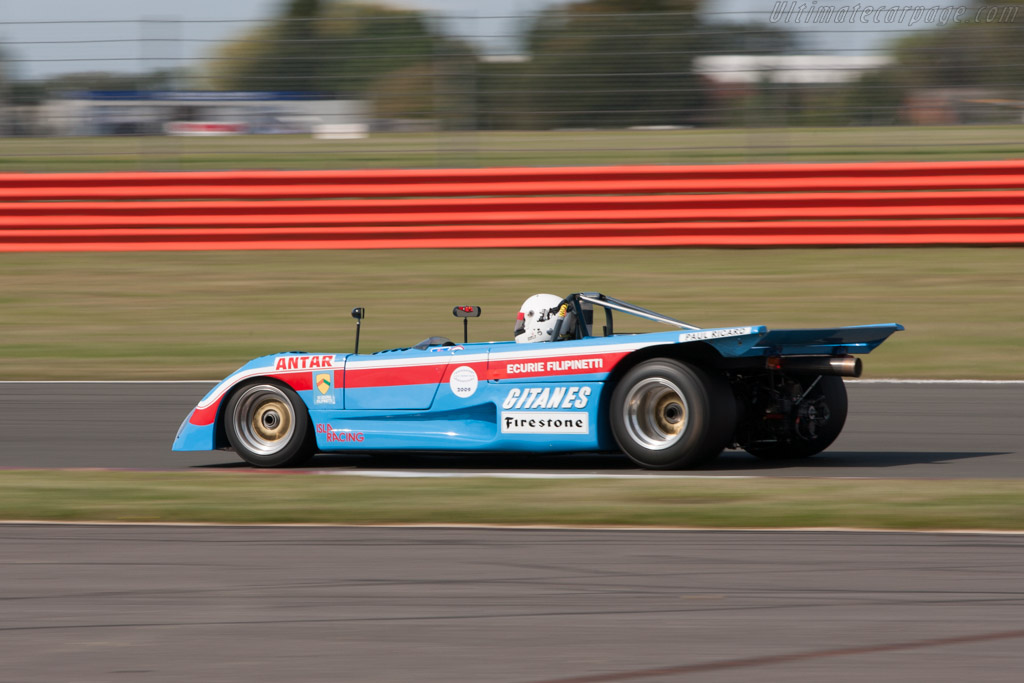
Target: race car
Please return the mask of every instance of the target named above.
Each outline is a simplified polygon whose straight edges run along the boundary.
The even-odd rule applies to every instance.
[[[430,337],[412,346],[358,354],[358,334],[365,310],[356,308],[356,349],[354,353],[284,352],[254,359],[216,385],[185,418],[172,445],[177,452],[231,448],[246,462],[257,467],[302,466],[317,452],[413,451],[528,452],[622,452],[641,467],[653,469],[691,468],[710,461],[726,448],[739,448],[763,459],[804,458],[823,451],[839,436],[847,415],[847,397],[842,378],[861,375],[862,361],[854,355],[868,353],[903,326],[894,323],[822,329],[769,329],[764,326],[701,328],[594,291],[560,297],[544,293],[530,297],[519,312],[512,341],[468,343],[468,318],[481,314],[478,306],[456,306],[452,312],[463,319],[464,339],[460,344],[443,337]],[[626,315],[658,324],[664,331],[632,333],[615,330]]]

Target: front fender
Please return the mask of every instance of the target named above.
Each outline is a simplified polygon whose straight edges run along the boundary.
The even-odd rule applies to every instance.
[[[193,409],[180,425],[172,445],[171,451],[194,451],[215,450],[220,447],[217,443],[216,434],[216,423],[214,422],[205,425],[192,423],[192,419],[197,409]]]
[[[326,367],[334,371],[343,371],[345,357],[332,354],[308,354],[304,352],[285,352],[251,360],[212,388],[188,415],[179,428],[172,446],[172,451],[212,450],[228,446],[224,441],[223,431],[218,425],[224,400],[235,386],[247,380],[263,377],[270,378],[283,382],[299,393],[309,395],[312,389],[313,375]]]
[[[248,377],[249,373],[245,372],[255,361],[244,366],[213,387],[188,414],[179,427],[172,445],[172,451],[214,450],[228,445],[225,443],[218,443],[218,421],[223,401],[230,389]]]

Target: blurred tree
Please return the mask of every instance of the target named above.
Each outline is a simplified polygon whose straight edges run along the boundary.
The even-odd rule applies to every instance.
[[[866,74],[839,94],[829,105],[843,112],[847,123],[888,125],[908,119],[918,122],[953,123],[960,122],[958,111],[975,102],[988,108],[988,115],[1015,120],[1024,96],[1024,0],[1012,0],[997,3],[975,2],[965,6],[959,20],[938,28],[913,32],[895,41],[891,47],[893,65]],[[967,92],[979,89],[989,91],[989,96]],[[1000,110],[1001,96],[1005,106]]]
[[[323,3],[319,0],[288,0],[279,30],[279,37],[275,57],[286,64],[291,78],[287,89],[298,91],[315,91],[317,87],[317,76],[321,55],[317,48],[318,35],[317,24],[323,11]]]
[[[836,88],[831,97],[821,100],[818,104],[818,115],[826,119],[833,125],[895,125],[901,123],[901,114],[910,83],[905,71],[888,67],[864,73],[858,80],[843,87]]]
[[[7,104],[17,106],[26,106],[39,105],[46,97],[47,89],[45,84],[37,81],[11,81],[6,83],[6,95],[3,101]]]
[[[368,91],[374,103],[375,116],[385,118],[430,118],[434,116],[436,74],[430,64],[419,64],[397,69],[379,78]]]
[[[541,11],[524,33],[524,49],[530,61],[519,68],[503,64],[486,69],[482,108],[485,120],[504,126],[552,128],[709,123],[718,115],[710,109],[709,84],[693,72],[693,58],[707,54],[757,54],[785,52],[794,46],[792,35],[772,27],[710,23],[703,18],[698,0],[589,0]]]
[[[1013,0],[996,3],[975,2],[966,7],[960,21],[932,30],[916,32],[896,42],[892,49],[898,68],[906,75],[904,82],[915,87],[937,87],[1024,86],[1024,0]]]
[[[421,12],[372,4],[332,2],[317,0],[291,0],[278,18],[251,30],[237,39],[218,48],[210,63],[210,76],[215,87],[244,90],[289,90],[317,92],[339,96],[364,96],[373,83],[387,74],[411,67],[433,71],[438,62],[448,59],[472,59],[473,51],[464,43],[447,37]]]
[[[61,74],[43,81],[42,85],[48,94],[57,95],[71,92],[93,90],[123,91],[142,90],[166,90],[173,89],[173,84],[186,77],[184,71],[179,69],[160,69],[142,73],[85,72]]]
[[[218,49],[208,69],[214,87],[247,90],[297,90],[373,99],[378,117],[440,119],[447,127],[540,128],[711,123],[723,118],[709,103],[709,84],[692,71],[695,56],[720,53],[762,54],[791,51],[795,41],[790,33],[761,25],[713,24],[701,15],[699,0],[589,0],[542,11],[523,27],[524,62],[477,63],[476,53],[463,42],[447,37],[424,13],[372,4],[332,2],[328,0],[288,0],[277,17]]]
[[[642,0],[634,3],[623,0],[592,0],[542,11],[526,35],[527,51],[531,59],[527,73],[529,88],[524,119],[530,127],[591,127],[691,123],[705,104],[704,90],[691,68],[694,51],[700,42],[700,24],[696,13],[697,3],[690,0]]]
[[[1,43],[0,46],[0,84],[4,84],[13,79],[13,62],[9,53]]]

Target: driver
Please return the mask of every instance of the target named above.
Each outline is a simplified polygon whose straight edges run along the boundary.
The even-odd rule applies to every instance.
[[[570,331],[572,327],[572,316],[562,298],[551,294],[541,293],[529,297],[523,304],[517,316],[514,331],[514,335],[516,343],[526,343],[545,342],[553,340],[556,327],[561,327],[559,337],[563,338],[570,335]],[[562,325],[558,325],[561,319]]]

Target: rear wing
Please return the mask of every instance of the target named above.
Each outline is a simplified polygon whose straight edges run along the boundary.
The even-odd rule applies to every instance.
[[[895,323],[816,329],[786,329],[769,331],[750,349],[758,355],[798,355],[821,354],[831,355],[865,353],[869,353],[894,333],[905,329],[902,325]]]
[[[679,342],[702,341],[714,347],[725,357],[749,357],[803,355],[826,355],[831,356],[869,353],[894,333],[905,329],[902,325],[895,323],[829,328],[768,330],[765,326],[684,332],[679,335]]]

